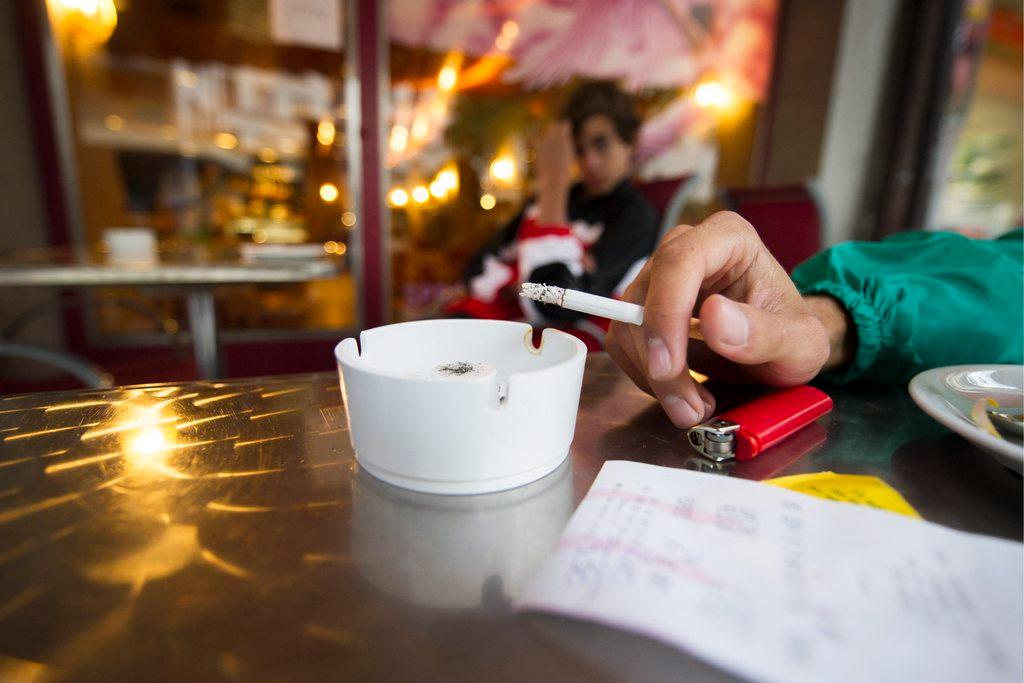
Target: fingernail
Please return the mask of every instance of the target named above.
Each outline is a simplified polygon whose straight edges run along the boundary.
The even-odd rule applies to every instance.
[[[671,358],[666,345],[659,337],[651,337],[648,341],[648,354],[649,374],[652,379],[659,379],[667,377],[671,371]]]
[[[723,329],[721,336],[721,341],[732,346],[742,346],[747,343],[749,334],[749,322],[737,304],[725,298],[721,311],[721,316],[724,322]]]
[[[663,402],[666,412],[675,425],[682,427],[686,427],[691,426],[697,422],[699,417],[697,413],[686,401],[675,395],[670,395],[665,397]]]

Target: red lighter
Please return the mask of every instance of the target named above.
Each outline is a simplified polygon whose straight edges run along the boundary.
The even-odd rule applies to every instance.
[[[688,430],[688,438],[692,446],[705,456],[719,462],[732,459],[743,461],[753,459],[765,450],[788,437],[818,418],[832,410],[833,402],[827,394],[811,386],[803,385],[777,391],[727,411],[706,422],[696,425]]]

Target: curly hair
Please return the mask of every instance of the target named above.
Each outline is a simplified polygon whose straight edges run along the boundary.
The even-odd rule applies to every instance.
[[[619,137],[628,145],[635,142],[640,125],[640,120],[636,112],[634,98],[610,81],[592,81],[583,84],[575,90],[562,110],[562,117],[570,121],[574,138],[578,135],[586,120],[595,115],[606,115],[612,122]]]

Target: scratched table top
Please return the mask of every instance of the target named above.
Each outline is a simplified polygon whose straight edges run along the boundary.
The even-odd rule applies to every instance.
[[[666,466],[710,469],[688,447],[651,398],[636,389],[606,356],[588,358],[575,440],[568,461],[551,475],[526,487],[484,496],[448,497],[413,493],[389,486],[360,471],[351,449],[336,374],[322,374],[27,395],[0,398],[0,680],[410,680],[733,680],[728,676],[679,651],[646,639],[592,624],[511,612],[511,601],[548,551],[606,459],[629,459]],[[1019,540],[1022,536],[1022,479],[918,411],[903,386],[832,389],[835,411],[756,460],[717,472],[751,479],[822,470],[880,476],[902,493],[925,518],[954,528]]]

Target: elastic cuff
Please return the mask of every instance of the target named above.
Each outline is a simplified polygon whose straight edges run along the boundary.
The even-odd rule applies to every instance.
[[[852,363],[845,367],[822,375],[822,377],[838,384],[844,384],[864,375],[877,361],[883,345],[882,330],[878,313],[869,299],[859,292],[847,286],[831,281],[821,281],[799,289],[802,295],[828,295],[839,301],[851,318],[857,335],[857,346]]]

